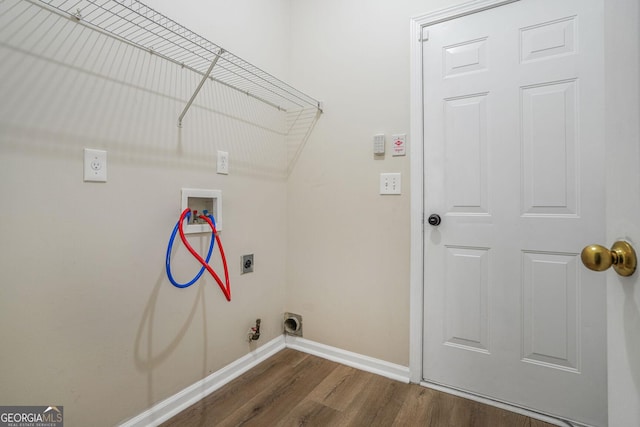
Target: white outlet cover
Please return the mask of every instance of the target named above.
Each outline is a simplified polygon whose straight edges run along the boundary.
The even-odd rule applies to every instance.
[[[220,174],[228,174],[229,172],[229,153],[224,151],[218,151],[217,154],[217,173]]]
[[[84,148],[84,182],[107,182],[107,152],[103,150],[90,149]]]

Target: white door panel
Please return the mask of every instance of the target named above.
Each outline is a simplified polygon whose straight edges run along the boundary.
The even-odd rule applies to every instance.
[[[524,0],[428,27],[429,39],[423,43],[425,174],[425,212],[441,214],[442,224],[425,230],[424,379],[587,424],[607,425],[605,289],[604,276],[586,271],[578,258],[582,248],[591,242],[604,241],[604,166],[601,20],[602,1]]]

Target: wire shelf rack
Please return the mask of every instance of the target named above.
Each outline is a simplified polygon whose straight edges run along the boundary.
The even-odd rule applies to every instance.
[[[227,51],[220,46],[191,31],[164,15],[136,0],[27,0],[51,11],[75,20],[81,24],[126,43],[144,50],[202,75],[204,81],[208,78],[218,83],[241,92],[285,112],[304,109],[312,107],[322,112],[320,102],[237,56]]]

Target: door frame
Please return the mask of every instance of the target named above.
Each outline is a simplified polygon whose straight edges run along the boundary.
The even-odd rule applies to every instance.
[[[624,191],[608,191],[606,197],[607,245],[620,237],[640,245],[640,172],[637,167],[640,162],[640,126],[637,119],[640,115],[640,66],[640,6],[636,0],[623,0],[615,2],[604,2],[605,13],[603,27],[605,42],[605,123],[607,182],[623,182],[627,184]],[[423,115],[422,44],[421,40],[423,27],[520,0],[474,0],[465,3],[412,18],[410,24],[410,130],[414,140],[410,147],[411,184],[410,240],[410,341],[409,356],[410,382],[422,383],[423,331],[424,212]],[[640,274],[624,279],[608,271],[607,276],[607,324],[608,416],[610,425],[640,425],[640,368],[634,361],[640,353],[640,336],[631,333],[640,327]],[[621,27],[626,28],[626,32],[612,31]],[[619,54],[621,46],[625,52],[624,56]]]

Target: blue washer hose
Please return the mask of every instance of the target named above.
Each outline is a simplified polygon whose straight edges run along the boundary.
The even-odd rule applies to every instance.
[[[191,286],[201,277],[205,270],[204,265],[192,280],[185,284],[181,284],[176,282],[171,272],[170,259],[173,245],[179,226],[179,220],[175,226],[169,240],[166,256],[166,269],[168,278],[175,287],[184,288]],[[215,242],[215,238],[212,233],[210,241],[210,245],[207,256],[205,260],[208,265],[211,258]],[[214,225],[215,227],[215,221],[212,215],[207,215]],[[191,215],[191,212],[187,212],[185,219],[188,221]]]

